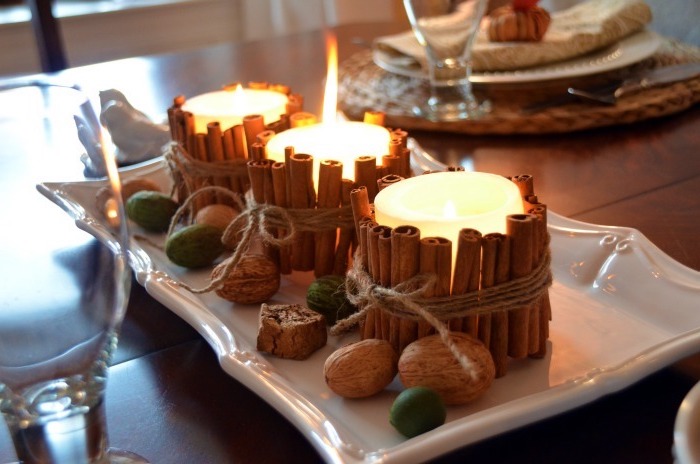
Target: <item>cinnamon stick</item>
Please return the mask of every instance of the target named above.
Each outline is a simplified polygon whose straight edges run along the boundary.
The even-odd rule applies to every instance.
[[[249,145],[249,160],[262,160],[266,158],[266,152],[265,145],[257,141]]]
[[[333,273],[337,275],[344,275],[349,267],[350,257],[350,253],[355,232],[353,228],[344,228],[339,230],[338,239],[334,261]],[[349,179],[341,179],[341,206],[347,206],[351,205],[350,194],[354,186],[353,181]]]
[[[507,234],[511,240],[510,274],[512,279],[528,275],[533,270],[533,245],[536,216],[529,214],[513,214],[506,217],[506,226]],[[509,323],[508,355],[514,358],[522,358],[528,356],[529,340],[529,324],[531,307],[527,306],[511,310],[508,315]]]
[[[381,125],[379,126],[384,126],[385,120],[385,113],[381,111],[365,111],[363,119],[363,122],[370,124]]]
[[[351,205],[353,212],[353,216],[355,224],[355,230],[359,232],[360,220],[365,217],[371,217],[371,212],[369,198],[367,188],[366,186],[360,186],[353,189],[350,194]],[[360,239],[359,233],[356,238]]]
[[[275,136],[275,131],[267,129],[266,129],[256,135],[256,142],[261,143],[263,146],[267,144],[269,140]]]
[[[535,358],[541,358],[545,356],[547,351],[547,341],[549,337],[549,323],[551,319],[551,305],[548,291],[545,292],[537,303],[533,313],[537,314],[538,334],[538,344],[536,347],[531,344],[529,356]],[[539,265],[544,258],[548,250],[547,212],[546,205],[542,204],[538,204],[528,212],[537,216],[536,231],[537,229],[536,261],[535,265]]]
[[[242,123],[244,130],[247,148],[250,154],[252,144],[257,141],[257,135],[265,130],[264,119],[262,115],[255,114],[253,115],[248,115],[243,117]]]
[[[318,198],[318,208],[339,208],[341,197],[341,192],[342,174],[343,166],[341,162],[330,160],[322,160],[320,163],[319,173]],[[315,261],[314,272],[317,277],[333,274],[336,240],[337,242],[337,230],[332,230],[316,233],[315,242],[316,246],[315,251]]]
[[[379,236],[378,244],[380,269],[379,282],[382,287],[389,288],[391,285],[392,252],[391,245],[391,228],[387,228],[382,235]],[[391,332],[391,315],[380,311],[379,318],[379,323],[380,327],[376,335],[381,334],[382,339],[389,341]]]
[[[305,112],[296,112],[291,114],[289,119],[290,127],[293,128],[301,127],[316,124],[317,122],[317,118],[314,114]]]
[[[288,85],[279,83],[270,83],[268,87],[269,90],[275,91],[282,94],[287,95],[291,92],[291,88]]]
[[[424,297],[443,296],[450,295],[452,264],[452,242],[442,237],[428,237],[420,240],[420,272],[427,274],[435,274],[437,278],[435,285],[425,291]],[[432,325],[426,321],[418,321],[417,337],[420,338],[426,336],[434,332]]]
[[[404,178],[394,174],[387,174],[381,178],[377,181],[378,191],[380,191],[392,184],[399,182]]]
[[[382,156],[382,164],[384,167],[387,175],[396,175],[400,177],[403,172],[403,163],[402,159],[399,155],[390,154]]]
[[[223,138],[221,128],[219,122],[211,122],[207,124],[207,148],[208,160],[211,162],[220,162],[225,160],[224,151]],[[227,176],[216,176],[211,180],[214,185],[228,189],[230,189],[230,184]],[[228,197],[226,196],[216,194],[216,201],[219,203],[228,203]]]
[[[271,166],[272,185],[273,185],[275,205],[284,208],[288,207],[286,181],[286,167],[284,162],[274,162]],[[279,249],[279,269],[282,274],[289,274],[292,272],[291,263],[291,248],[287,245],[282,245]],[[279,228],[276,235],[281,238],[286,236],[287,230]]]
[[[393,229],[391,233],[392,262],[391,267],[391,283],[393,287],[409,279],[417,274],[419,270],[420,248],[420,232],[415,226],[400,226]],[[392,316],[390,342],[397,352],[401,353],[405,347],[417,338],[417,322],[410,320]]]
[[[355,183],[359,186],[366,186],[369,202],[373,202],[378,191],[376,171],[376,156],[364,155],[355,159]]]
[[[234,145],[235,153],[235,158],[242,159],[248,159],[248,153],[247,144],[245,136],[245,130],[242,124],[238,124],[231,128]]]
[[[510,279],[510,237],[500,233],[491,233],[484,236],[482,242],[483,256],[482,287],[485,288],[506,282]],[[496,377],[502,377],[507,373],[508,359],[508,335],[509,331],[508,320],[508,313],[504,311],[495,311],[490,314],[491,318],[491,329],[489,347],[496,369]]]
[[[190,112],[186,111],[182,111],[183,125],[183,134],[184,142],[183,144],[187,151],[193,156],[195,156],[194,152],[196,143],[195,126],[195,120],[194,115]]]
[[[302,112],[303,108],[303,96],[300,94],[296,94],[292,93],[288,95],[288,101],[286,105],[286,112],[289,116],[299,112]]]
[[[361,265],[364,270],[369,271],[370,267],[370,253],[368,239],[368,230],[377,225],[371,217],[364,217],[360,220],[360,224],[357,230],[359,245],[358,252]]]
[[[459,231],[457,245],[457,253],[455,261],[455,266],[452,284],[452,295],[462,295],[471,291],[478,290],[480,277],[481,256],[481,249],[482,233],[475,229],[465,228]],[[449,323],[450,329],[454,331],[462,331],[476,337],[478,334],[478,316],[474,315],[469,315],[462,318],[454,318]]]
[[[291,190],[290,203],[293,208],[313,208],[315,203],[315,194],[313,191],[313,180],[312,175],[313,163],[313,159],[311,155],[303,154],[292,154],[289,160],[289,167],[291,184]],[[297,232],[292,249],[292,267],[294,270],[307,271],[314,269],[314,237],[312,232]]]
[[[366,234],[366,244],[368,252],[367,267],[367,271],[374,281],[377,282],[380,274],[380,259],[378,241],[380,236],[383,232],[384,226],[376,225],[372,227],[368,225],[364,230]],[[373,338],[377,338],[377,334],[381,334],[381,317],[377,309],[371,309],[367,311],[363,327],[362,339]]]

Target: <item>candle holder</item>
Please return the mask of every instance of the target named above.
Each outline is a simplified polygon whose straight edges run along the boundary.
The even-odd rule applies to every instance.
[[[517,186],[524,213],[504,215],[505,233],[497,232],[484,234],[473,228],[460,229],[456,243],[442,237],[422,237],[418,226],[407,224],[392,228],[376,222],[374,209],[364,188],[355,189],[350,193],[359,246],[356,262],[348,275],[349,298],[359,305],[359,331],[362,338],[378,338],[390,341],[398,354],[414,340],[442,330],[465,332],[481,340],[490,351],[495,363],[497,377],[505,376],[509,358],[541,358],[546,355],[551,311],[548,289],[551,284],[550,261],[546,205],[540,202],[534,192],[533,179],[528,174],[509,178]],[[332,333],[340,333],[352,324],[351,318],[334,327]],[[457,248],[453,266],[452,246]]]
[[[207,122],[207,133],[196,133],[197,116],[184,110],[185,98],[177,97],[168,112],[173,144],[165,155],[180,201],[193,197],[188,206],[195,212],[208,204],[223,203],[242,209],[248,215],[268,215],[277,217],[277,222],[267,220],[269,227],[264,253],[275,260],[282,274],[313,270],[317,277],[332,274],[345,275],[357,244],[350,204],[350,191],[362,185],[373,199],[380,187],[378,180],[385,178],[404,178],[412,176],[407,132],[399,129],[387,130],[385,154],[361,154],[354,158],[354,179],[343,177],[343,163],[330,159],[320,161],[317,176],[313,173],[314,157],[307,153],[299,153],[293,145],[283,147],[282,160],[269,159],[267,145],[279,133],[316,124],[315,116],[302,110],[303,99],[288,92],[290,103],[278,121],[267,123],[261,115],[246,115],[239,124],[224,129],[218,121]],[[363,125],[383,126],[385,114],[368,110]],[[231,195],[207,187],[213,186],[233,192],[246,200],[237,203]],[[283,210],[259,209],[258,205],[274,206]],[[333,158],[335,151],[329,150],[326,157]],[[290,240],[284,240],[292,231],[296,231]],[[250,217],[249,223],[261,219]],[[229,234],[234,241],[238,234]]]

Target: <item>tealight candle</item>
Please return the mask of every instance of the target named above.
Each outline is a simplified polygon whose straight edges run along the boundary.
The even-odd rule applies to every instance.
[[[445,237],[453,242],[453,262],[456,255],[456,246],[459,231],[464,228],[473,228],[484,234],[495,232],[506,233],[506,215],[523,213],[522,201],[518,187],[508,179],[502,176],[487,173],[458,171],[426,174],[411,178],[389,185],[378,193],[374,201],[376,222],[393,228],[402,225],[413,225],[419,229],[422,237]]]
[[[363,122],[337,121],[337,86],[338,76],[337,43],[333,35],[327,36],[328,68],[323,104],[322,123],[295,127],[275,135],[266,145],[267,157],[276,161],[284,161],[285,147],[293,147],[295,152],[314,156],[313,178],[314,184],[318,187],[318,174],[321,160],[333,160],[343,163],[343,178],[355,180],[355,160],[362,156],[375,156],[379,165],[383,156],[388,154],[391,136],[388,130],[382,126]]]
[[[207,123],[218,121],[223,130],[242,123],[243,118],[248,115],[258,114],[263,116],[265,123],[278,121],[281,115],[285,113],[288,97],[284,94],[276,91],[260,89],[248,89],[239,85],[233,90],[224,90],[211,92],[192,97],[186,100],[182,110],[190,112],[195,116],[195,132],[200,133],[207,133]]]
[[[368,155],[375,156],[380,163],[382,157],[388,153],[391,136],[388,130],[382,126],[360,122],[351,122],[321,123],[289,129],[274,136],[266,145],[267,157],[276,161],[284,161],[285,148],[289,146],[294,147],[295,153],[302,153],[314,156],[314,183],[318,186],[319,161],[328,159],[343,162],[343,178],[355,179],[354,162],[359,156]]]

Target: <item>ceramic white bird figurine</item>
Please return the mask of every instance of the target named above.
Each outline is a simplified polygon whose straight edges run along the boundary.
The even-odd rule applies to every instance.
[[[126,99],[122,93],[114,89],[100,92],[100,99],[102,107],[100,118],[102,124],[109,132],[116,149],[116,157],[119,165],[126,165],[141,162],[161,155],[163,146],[170,142],[170,133],[167,126],[153,123],[145,114],[132,106]]]

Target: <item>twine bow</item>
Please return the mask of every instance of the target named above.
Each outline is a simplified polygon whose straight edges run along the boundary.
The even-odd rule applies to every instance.
[[[391,288],[382,287],[374,282],[371,277],[363,268],[357,256],[351,270],[347,272],[346,289],[348,300],[361,310],[339,321],[329,330],[332,335],[339,335],[350,330],[366,317],[367,312],[376,309],[401,318],[413,320],[425,320],[436,330],[443,342],[464,369],[475,379],[478,374],[469,358],[461,352],[450,336],[450,330],[443,321],[468,315],[492,313],[498,311],[507,311],[528,306],[538,301],[547,291],[552,282],[550,267],[551,256],[547,246],[546,253],[537,267],[528,275],[487,288],[459,295],[439,297],[423,297],[435,284],[438,277],[434,274],[419,274]]]
[[[214,193],[233,199],[241,211],[224,230],[221,240],[227,247],[234,250],[233,254],[226,260],[220,273],[204,288],[196,289],[184,283],[177,284],[195,294],[210,292],[220,288],[256,239],[273,246],[280,247],[291,244],[298,232],[315,232],[334,231],[338,228],[346,228],[355,227],[350,205],[337,208],[288,208],[256,202],[251,191],[246,192],[244,198],[226,188],[214,186],[207,186],[199,189],[189,196],[177,210],[171,222],[168,235],[172,233],[183,215],[187,212],[196,198],[202,195]],[[274,236],[277,230],[286,230],[283,237]]]

